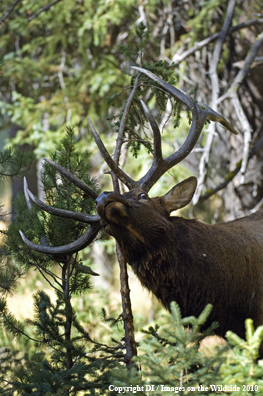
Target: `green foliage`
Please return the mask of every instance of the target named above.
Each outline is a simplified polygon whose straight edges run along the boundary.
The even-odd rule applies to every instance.
[[[19,146],[23,141],[34,147],[35,154],[39,157],[53,151],[61,139],[65,128],[69,123],[76,126],[76,131],[86,133],[88,127],[87,115],[94,121],[105,118],[108,109],[104,98],[111,92],[111,98],[107,106],[114,104],[119,110],[113,125],[118,128],[127,97],[127,90],[120,95],[120,88],[129,84],[132,63],[147,68],[171,83],[174,82],[174,66],[165,61],[153,62],[152,36],[150,31],[143,23],[135,24],[139,14],[137,1],[132,0],[126,1],[120,0],[108,3],[103,1],[87,0],[80,2],[69,0],[57,4],[48,11],[42,13],[27,24],[25,17],[34,15],[44,5],[39,1],[26,0],[17,10],[13,20],[3,25],[2,45],[0,51],[4,59],[3,76],[3,94],[1,104],[1,112],[5,119],[5,124],[17,123],[22,127],[10,144]],[[150,151],[151,143],[143,131],[137,132],[138,127],[144,125],[146,121],[139,102],[135,100],[128,118],[124,137],[136,157],[142,144]],[[166,108],[167,96],[159,89],[154,89],[149,98],[154,98],[162,112]],[[154,14],[159,2],[152,0],[144,6],[147,14]],[[138,90],[137,98],[150,89],[143,88]],[[101,130],[105,130],[105,120],[101,125]],[[124,73],[119,72],[122,63]],[[142,81],[150,82],[146,78],[142,77]],[[135,83],[132,77],[131,86]],[[172,114],[177,114],[175,109]]]
[[[10,257],[11,255],[10,250],[6,247],[8,246],[1,246],[0,249],[0,294],[4,295],[9,293],[10,295],[15,289],[20,279],[23,274],[23,270],[17,267],[11,259]],[[0,235],[3,234],[4,236],[4,231],[0,230]]]
[[[232,347],[232,354],[229,354],[225,363],[221,368],[221,372],[224,376],[221,383],[229,385],[237,384],[241,387],[241,391],[236,395],[241,395],[245,394],[243,391],[242,385],[248,385],[250,386],[257,385],[262,392],[263,390],[263,360],[260,360],[256,365],[256,360],[258,356],[260,345],[263,340],[263,325],[254,330],[252,319],[247,319],[245,323],[246,327],[246,340],[242,339],[232,332],[229,331],[226,335],[228,342]]]
[[[257,362],[258,350],[263,334],[263,325],[254,332],[252,323],[249,319],[246,323],[247,331],[247,341],[242,340],[232,333],[227,335],[230,344],[234,346],[233,350],[229,350],[229,345],[214,347],[212,353],[204,352],[199,349],[201,340],[212,332],[212,328],[200,335],[200,328],[205,322],[212,308],[209,304],[198,318],[193,317],[181,318],[180,310],[176,303],[171,303],[171,315],[165,315],[160,326],[156,325],[143,332],[147,334],[147,338],[140,342],[139,354],[135,359],[140,370],[111,370],[111,377],[115,387],[129,389],[132,394],[132,386],[138,395],[164,394],[171,395],[176,393],[182,395],[210,395],[215,393],[225,395],[245,395],[260,394],[263,390],[263,367],[262,360]],[[222,387],[215,390],[210,387],[222,385]],[[233,385],[240,389],[237,392]],[[254,389],[257,385],[259,393]]]
[[[200,335],[200,328],[206,320],[212,308],[208,305],[198,318],[191,317],[185,318],[181,317],[180,310],[176,303],[171,303],[171,315],[166,315],[162,326],[150,327],[147,331],[143,331],[149,336],[140,343],[140,355],[134,359],[140,368],[139,372],[126,373],[127,377],[126,387],[130,383],[142,385],[145,390],[150,390],[152,385],[156,395],[163,395],[164,390],[161,387],[161,385],[174,388],[195,386],[199,381],[203,383],[210,383],[216,376],[224,358],[223,356],[224,348],[220,349],[211,357],[198,352],[201,340],[205,335]],[[124,372],[118,373],[113,370],[114,383],[123,386],[123,380]],[[149,395],[150,393],[142,391],[137,394]],[[205,334],[209,335],[213,329],[211,329]],[[172,395],[173,391],[166,393]]]
[[[18,149],[14,150],[10,148],[8,148],[0,152],[0,181],[2,182],[9,178],[13,178],[16,176],[20,176],[26,173],[29,169],[32,164],[34,157],[33,153],[22,149]]]
[[[8,238],[8,243],[17,262],[27,267],[31,266],[35,267],[35,260],[39,259],[40,255],[36,253],[28,254],[28,249],[22,241],[17,230],[22,229],[29,238],[36,243],[40,243],[41,238],[45,235],[50,245],[62,245],[69,243],[78,238],[83,234],[84,230],[82,227],[76,227],[75,221],[68,219],[64,219],[52,216],[43,211],[39,211],[35,208],[29,210],[26,205],[24,197],[20,195],[14,203],[16,214],[16,220],[10,227],[7,234]],[[90,197],[81,195],[78,189],[67,179],[56,171],[51,165],[45,163],[42,179],[46,200],[49,205],[53,205],[61,209],[92,213],[95,208],[94,202]],[[89,161],[90,153],[86,151],[79,155],[76,151],[76,145],[74,133],[72,129],[68,127],[66,136],[62,141],[61,145],[55,154],[51,156],[54,161],[67,168],[84,182],[96,190],[96,181],[89,176],[90,163]],[[54,260],[49,257],[44,257],[42,264],[45,268],[54,265]],[[63,231],[67,229],[67,234]],[[82,272],[79,276],[83,276]]]
[[[4,326],[4,327],[7,332],[7,333],[11,333],[14,338],[24,333],[24,325],[16,319],[8,309],[7,306],[5,299],[1,298],[0,301],[1,322],[1,325]]]
[[[75,125],[78,131],[88,131],[87,115],[94,121],[105,118],[108,109],[104,99],[109,92],[113,95],[119,92],[120,87],[127,85],[129,78],[118,69],[123,61],[123,55],[116,49],[123,41],[122,36],[133,39],[135,30],[141,31],[135,24],[139,14],[137,0],[119,0],[112,2],[89,0],[80,1],[68,0],[58,3],[45,12],[28,22],[27,18],[31,17],[45,6],[40,0],[26,0],[21,3],[4,23],[1,29],[1,41],[0,56],[3,60],[3,73],[1,77],[1,113],[4,117],[5,126],[17,122],[21,128],[15,139],[10,142],[14,145],[26,142],[32,145],[38,157],[54,150],[63,135],[65,128],[68,124]],[[150,0],[146,6],[148,12],[152,12],[156,7],[156,0]],[[0,7],[0,14],[6,14],[7,8],[5,1]],[[121,101],[117,101],[119,107]]]

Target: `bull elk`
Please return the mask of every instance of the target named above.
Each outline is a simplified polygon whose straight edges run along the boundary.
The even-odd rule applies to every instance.
[[[184,159],[191,151],[196,143],[206,119],[219,122],[233,133],[237,133],[225,119],[206,105],[199,105],[188,95],[165,82],[147,70],[135,67],[140,73],[144,73],[177,99],[183,102],[192,112],[192,122],[188,136],[180,149],[167,158],[162,157],[161,138],[159,129],[147,106],[142,102],[143,109],[153,131],[154,143],[154,156],[152,164],[147,173],[138,181],[133,180],[117,166],[107,151],[91,122],[90,126],[93,136],[102,155],[113,173],[128,187],[129,191],[123,194],[112,192],[104,192],[98,196],[78,179],[59,165],[47,160],[81,189],[87,193],[96,201],[98,214],[93,216],[61,210],[51,207],[40,201],[25,186],[25,192],[29,199],[51,214],[68,217],[91,225],[80,239],[68,245],[57,247],[42,246],[33,244],[21,233],[24,242],[33,249],[52,255],[66,254],[79,251],[93,240],[101,226],[117,240],[123,254],[144,287],[153,292],[168,310],[172,301],[176,301],[180,306],[183,316],[198,316],[208,302],[214,306],[207,325],[216,320],[219,324],[216,334],[224,337],[227,330],[232,330],[241,337],[245,336],[244,321],[248,317],[253,319],[255,326],[263,325],[263,211],[234,221],[212,225],[204,224],[198,221],[170,215],[174,211],[180,209],[190,202],[196,189],[197,181],[195,177],[191,177],[178,184],[162,197],[150,198],[148,194],[149,190],[166,171]]]

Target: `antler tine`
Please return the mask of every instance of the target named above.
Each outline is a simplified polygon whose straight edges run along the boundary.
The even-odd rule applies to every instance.
[[[164,90],[170,93],[175,97],[182,102],[188,107],[191,109],[192,107],[195,108],[196,104],[194,100],[190,95],[166,82],[148,70],[139,67],[133,66],[130,67],[148,76],[151,80],[155,81],[160,85],[161,85]]]
[[[165,172],[180,162],[189,154],[196,144],[206,120],[217,121],[219,122],[232,133],[237,134],[235,130],[223,116],[213,110],[208,105],[197,104],[191,96],[169,84],[151,72],[142,68],[133,66],[132,68],[146,75],[151,79],[155,81],[167,92],[168,92],[177,99],[184,103],[190,110],[192,114],[192,123],[187,137],[181,148],[167,158],[159,161],[158,166],[153,165],[145,176],[135,183],[145,190],[148,191]],[[152,126],[152,121],[149,121]]]
[[[101,226],[99,222],[91,225],[81,237],[75,241],[69,244],[57,247],[44,246],[35,244],[30,241],[24,234],[21,230],[19,230],[21,237],[26,245],[33,250],[43,253],[52,255],[53,256],[63,256],[75,253],[81,250],[90,244],[95,238],[101,228]]]
[[[83,182],[67,170],[67,169],[51,160],[46,158],[43,159],[55,168],[62,174],[66,177],[74,184],[83,191],[87,194],[95,201],[98,196],[98,194],[89,187]]]
[[[143,108],[145,114],[151,126],[153,132],[154,142],[154,161],[158,162],[162,162],[162,158],[161,139],[161,134],[158,126],[155,120],[145,103],[142,100],[140,101]]]
[[[211,121],[218,122],[226,128],[227,130],[236,135],[238,135],[238,133],[226,119],[220,114],[215,111],[210,107],[206,104],[201,104],[199,103],[197,108],[199,113],[200,118],[204,117],[206,121],[206,119],[207,119]]]
[[[24,194],[27,206],[30,211],[32,210],[33,206],[32,201],[30,197],[29,192],[28,185],[26,177],[24,177],[24,185],[23,183]],[[41,246],[49,246],[46,235],[44,233],[42,236],[41,234],[40,240]]]
[[[28,193],[29,189],[28,191],[28,185],[26,177],[24,177],[24,185],[23,183],[24,194],[27,206],[29,210],[33,210],[32,209],[33,206]]]
[[[135,181],[130,178],[127,174],[120,169],[111,157],[95,129],[90,119],[88,118],[89,123],[90,127],[93,137],[102,156],[105,161],[114,174],[130,189],[134,187],[135,187]]]
[[[238,133],[223,116],[211,109],[208,105],[196,104],[196,107],[198,116],[196,118],[196,112],[192,112],[192,122],[189,133],[184,143],[180,149],[176,152],[164,160],[167,170],[174,166],[180,162],[191,152],[195,145],[199,137],[203,127],[206,120],[207,119],[212,121],[219,122],[227,129],[234,134],[238,134]]]
[[[155,177],[157,181],[162,174],[163,174],[162,169],[164,162],[162,155],[161,138],[161,134],[158,126],[154,118],[145,103],[141,99],[141,103],[145,114],[151,126],[153,133],[154,145],[153,143],[154,151],[154,156],[152,164],[150,168],[146,174],[139,180],[136,183],[137,186],[147,191],[153,186],[147,182],[152,180]]]
[[[25,188],[26,192],[31,201],[32,201],[39,207],[48,213],[61,217],[68,218],[90,224],[93,223],[98,222],[101,218],[97,215],[89,215],[82,213],[75,212],[61,209],[50,206],[45,203],[37,198],[28,188]]]

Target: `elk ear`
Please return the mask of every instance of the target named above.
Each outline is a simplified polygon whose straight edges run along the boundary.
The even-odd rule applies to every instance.
[[[164,195],[161,199],[167,211],[170,213],[175,210],[179,209],[187,205],[191,200],[194,194],[197,184],[197,179],[194,177],[190,177],[173,187],[168,193]]]

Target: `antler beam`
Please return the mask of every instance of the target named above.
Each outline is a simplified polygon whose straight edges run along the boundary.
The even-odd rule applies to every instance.
[[[33,250],[37,251],[42,253],[49,254],[55,257],[58,256],[63,256],[75,253],[83,249],[89,245],[93,241],[100,230],[102,226],[98,223],[91,225],[82,236],[75,241],[69,244],[57,247],[44,246],[32,243],[24,234],[21,230],[19,230],[21,237],[26,245]]]
[[[41,209],[50,214],[65,218],[68,218],[90,224],[93,223],[97,223],[100,219],[101,218],[97,215],[89,215],[84,213],[80,213],[72,211],[56,208],[46,204],[42,201],[37,198],[29,189],[27,189],[27,193],[31,200]]]

